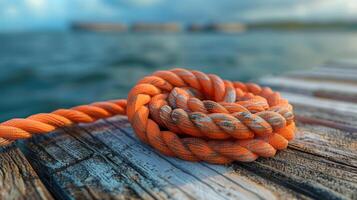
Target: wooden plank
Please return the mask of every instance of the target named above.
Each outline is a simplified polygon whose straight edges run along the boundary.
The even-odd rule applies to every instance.
[[[315,70],[313,70],[317,72],[332,73],[342,75],[357,75],[357,67],[351,68],[345,68],[338,66],[334,67],[322,67],[318,68]]]
[[[271,187],[277,188],[275,191],[236,173],[229,167],[187,162],[173,158],[168,158],[154,151],[148,146],[137,140],[125,117],[118,117],[105,121],[99,121],[94,124],[83,125],[66,130],[67,135],[60,131],[34,138],[25,144],[27,157],[43,179],[49,180],[46,184],[57,198],[66,199],[85,197],[87,199],[122,199],[127,198],[152,199],[276,199],[281,196],[295,198],[302,195],[271,183]]]
[[[346,59],[341,59],[343,60],[335,60],[327,62],[326,64],[321,67],[326,68],[333,68],[350,69],[357,69],[357,60],[355,59],[350,60]]]
[[[285,151],[281,151],[278,155],[270,159],[263,159],[259,162],[255,162],[251,164],[242,164],[245,168],[264,177],[269,178],[292,189],[317,199],[357,199],[357,137],[356,133],[357,121],[357,104],[346,103],[287,93],[282,93],[283,96],[288,98],[293,105],[297,116],[298,126],[298,132],[295,139],[289,144],[289,148]],[[346,126],[355,128],[346,130]],[[330,121],[330,125],[325,123]]]
[[[356,85],[357,83],[357,78],[356,74],[357,68],[339,68],[327,67],[321,68],[323,67],[312,70],[306,71],[297,71],[286,74],[286,77],[303,79],[308,80],[321,81],[325,81],[341,83],[347,83]]]
[[[319,124],[328,127],[339,129],[348,132],[357,132],[357,104],[326,99],[311,97],[297,94],[282,92],[282,96],[286,98],[291,102],[294,107],[295,115],[298,120],[305,123]]]
[[[306,135],[309,136],[316,135],[312,137],[320,137],[319,140],[309,139],[312,145],[317,145],[320,140],[324,140],[324,143],[330,144],[326,147],[312,148],[318,151],[322,150],[321,153],[326,153],[330,152],[330,154],[335,156],[330,157],[326,154],[322,157],[334,159],[340,155],[344,157],[337,161],[356,167],[357,167],[357,134],[356,136],[357,128],[357,104],[348,103],[331,100],[322,99],[286,93],[282,93],[283,96],[288,98],[294,107],[296,120],[304,124],[304,128],[308,127],[309,134]],[[313,134],[310,133],[312,130]],[[332,148],[336,146],[337,148]]]
[[[342,113],[347,113],[352,115],[357,116],[357,104],[355,103],[346,102],[335,100],[320,98],[308,96],[303,95],[294,93],[286,92],[280,92],[283,97],[288,99],[290,103],[292,103],[294,106],[299,105],[303,105],[315,108],[318,108],[326,110],[333,112]]]
[[[285,77],[271,77],[269,78],[264,78],[260,80],[261,84],[268,86],[281,91],[287,91],[291,93],[296,93],[314,96],[319,97],[332,99],[353,102],[357,102],[357,86],[348,84],[328,82],[324,82],[307,80],[296,79]]]
[[[233,171],[231,167],[228,166],[212,165],[204,163],[196,163],[188,162],[177,159],[163,157],[172,162],[179,163],[179,169],[195,174],[200,171],[204,176],[213,180],[221,180],[216,182],[221,185],[225,188],[229,188],[234,189],[234,185],[237,184],[242,186],[247,189],[250,188],[258,194],[260,199],[293,198],[306,198],[306,197],[280,185],[276,184],[270,180],[264,179],[251,173],[245,169],[241,168],[239,169],[237,168]],[[134,140],[138,141],[134,135],[133,131],[128,124],[124,130]],[[114,122],[110,122],[118,129],[123,129],[123,125],[118,125]],[[274,196],[273,196],[268,192],[261,189],[262,185],[266,189],[271,191]],[[203,199],[216,199],[209,195],[207,196],[203,196]],[[228,195],[228,200],[235,197],[231,195]],[[194,175],[200,179],[204,178],[200,174],[200,176]],[[222,192],[222,188],[215,191]],[[153,150],[149,146],[149,151]],[[228,184],[225,179],[229,180]],[[140,142],[137,144],[140,145]],[[250,182],[254,181],[255,183]],[[206,178],[202,179],[205,180]]]
[[[47,199],[53,199],[49,192],[44,186],[33,169],[19,149],[16,146],[12,145],[4,148],[0,148],[0,199]]]
[[[333,82],[348,83],[356,85],[357,83],[357,65],[356,61],[352,62],[331,62],[327,63],[321,67],[312,69],[313,70],[301,71],[296,71],[288,73],[287,76],[291,78],[308,79],[306,80],[322,81],[327,82],[325,81]]]
[[[287,76],[292,78],[307,79],[305,80],[322,81],[337,82],[344,83],[357,84],[357,77],[355,73],[354,74],[355,70],[336,70],[326,69],[322,70],[322,69],[318,71],[295,72],[288,75]]]
[[[51,181],[46,183],[56,197],[66,199],[84,197],[88,199],[132,198],[153,199],[273,199],[300,198],[312,198],[339,199],[355,197],[353,191],[357,189],[356,184],[356,172],[354,152],[350,152],[350,156],[337,156],[333,159],[328,157],[332,153],[321,150],[319,154],[315,147],[333,147],[334,151],[339,151],[343,153],[343,149],[323,137],[336,130],[329,128],[325,135],[318,137],[319,131],[310,130],[307,125],[300,133],[296,140],[290,146],[288,150],[280,152],[276,157],[269,159],[260,159],[256,162],[247,164],[239,163],[228,166],[211,165],[203,163],[193,163],[166,157],[155,152],[148,146],[138,141],[126,119],[122,117],[116,117],[105,121],[99,121],[94,124],[83,125],[66,130],[67,135],[61,131],[34,138],[26,144],[26,154],[41,176]],[[316,140],[316,142],[307,143],[312,140]],[[346,133],[341,131],[341,135]]]
[[[293,75],[289,77],[308,78],[310,78],[315,80],[319,80],[326,81],[327,77],[329,81],[333,81],[345,83],[347,82],[351,84],[356,84],[357,82],[357,67],[355,68],[343,68],[335,67],[337,68],[331,67],[321,67],[314,70],[302,72],[296,72],[291,74]]]

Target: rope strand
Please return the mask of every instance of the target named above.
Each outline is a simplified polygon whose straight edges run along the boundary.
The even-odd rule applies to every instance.
[[[141,141],[150,145],[162,154],[190,161],[203,161],[218,164],[229,163],[233,161],[250,162],[255,160],[259,157],[273,157],[277,150],[286,149],[289,140],[293,139],[295,129],[293,109],[286,99],[281,98],[280,94],[267,87],[262,87],[253,83],[231,82],[212,74],[206,74],[202,72],[177,68],[167,71],[158,71],[141,79],[129,94],[127,100],[123,99],[100,102],[78,106],[68,109],[59,109],[50,113],[43,113],[32,115],[24,119],[13,119],[0,123],[0,146],[5,146],[18,139],[29,138],[35,134],[42,134],[50,132],[58,128],[78,123],[90,123],[100,119],[118,115],[126,115],[137,136]]]

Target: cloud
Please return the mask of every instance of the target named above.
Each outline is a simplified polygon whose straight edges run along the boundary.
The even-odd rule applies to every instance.
[[[221,0],[217,1],[211,0],[182,0],[178,1],[166,0],[10,0],[0,0],[0,29],[23,29],[43,27],[64,27],[72,21],[119,21],[123,22],[148,21],[164,21],[195,22],[224,21],[253,21],[285,19],[320,20],[342,19],[353,20],[357,19],[357,0],[271,0],[267,1],[257,0],[244,0],[240,1],[230,0]]]
[[[10,1],[0,0],[0,30],[24,30],[40,28],[53,27],[64,27],[66,16],[66,9],[64,1],[60,0],[53,0],[49,1],[45,0],[14,0]]]
[[[113,6],[100,0],[86,0],[85,3],[81,0],[73,0],[68,7],[68,16],[71,18],[87,18],[91,19],[95,18],[99,18],[114,17],[119,14],[120,9],[117,8],[119,7]]]
[[[9,5],[5,7],[4,6],[2,14],[5,17],[11,18],[10,19],[15,17],[18,16],[19,12],[16,6],[10,5]]]
[[[152,6],[157,4],[163,1],[160,0],[128,0],[126,1],[128,5],[129,4],[135,6]]]
[[[45,5],[48,3],[44,0],[25,0],[25,5],[26,3],[28,7],[33,10],[41,10],[45,8]]]
[[[353,0],[316,0],[314,1],[297,1],[288,5],[281,6],[275,5],[274,7],[270,6],[261,7],[254,9],[247,10],[242,13],[242,18],[250,20],[262,20],[266,19],[270,20],[279,19],[291,19],[314,20],[334,20],[348,19],[352,20],[357,18],[357,1]]]

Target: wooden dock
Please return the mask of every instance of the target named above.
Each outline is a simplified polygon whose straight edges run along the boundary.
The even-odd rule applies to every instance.
[[[261,84],[270,86],[280,91],[294,105],[298,129],[297,137],[289,144],[288,149],[280,152],[274,157],[267,159],[261,158],[252,163],[236,163],[226,166],[212,165],[204,163],[193,163],[166,157],[154,151],[137,140],[125,116],[119,116],[91,124],[86,124],[64,129],[45,135],[37,136],[27,141],[18,142],[14,145],[0,150],[0,199],[179,199],[270,199],[357,199],[357,65],[346,65],[339,63],[334,63],[308,72],[293,73],[283,77],[268,77],[260,80]]]

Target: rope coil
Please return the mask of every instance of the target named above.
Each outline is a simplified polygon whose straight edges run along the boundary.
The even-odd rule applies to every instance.
[[[281,98],[280,94],[267,87],[262,87],[253,83],[234,82],[223,80],[218,76],[201,72],[177,68],[167,71],[158,71],[140,80],[134,88],[129,92],[127,100],[124,99],[94,103],[87,105],[78,106],[68,109],[61,109],[48,113],[35,114],[24,119],[13,119],[0,123],[0,146],[5,146],[18,139],[28,138],[35,134],[41,134],[53,131],[58,128],[78,123],[88,123],[115,115],[126,114],[137,136],[141,141],[150,145],[162,154],[190,161],[203,161],[218,164],[223,164],[235,161],[251,162],[260,157],[273,157],[277,150],[286,149],[289,140],[293,139],[295,129],[293,109],[286,99]]]

